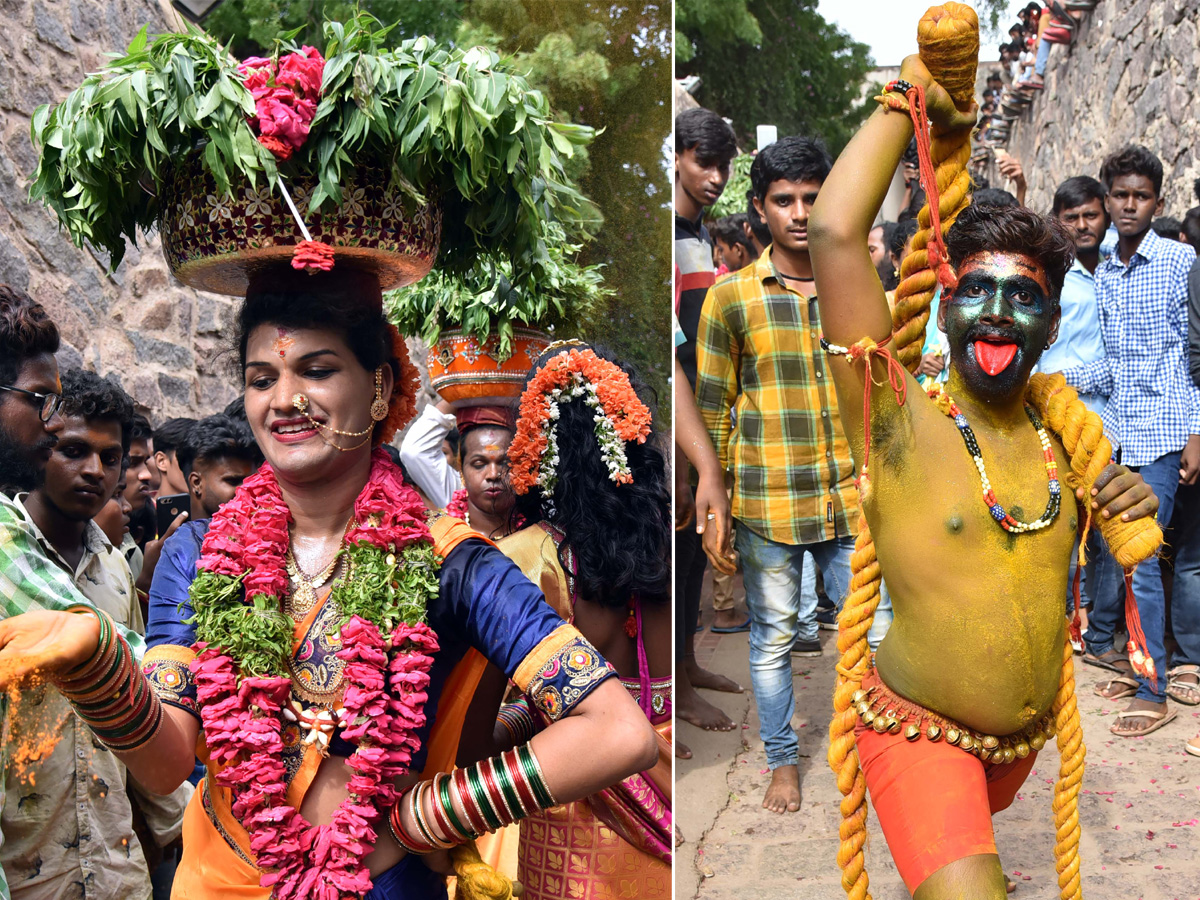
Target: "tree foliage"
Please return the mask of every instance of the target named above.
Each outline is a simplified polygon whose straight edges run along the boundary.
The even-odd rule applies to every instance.
[[[758,45],[762,39],[762,34],[758,21],[747,7],[747,0],[675,0],[675,62],[688,62],[694,58],[696,49],[688,35],[700,32],[707,33],[712,41],[724,41],[734,44]]]
[[[842,148],[870,111],[860,99],[872,62],[867,45],[857,42],[817,13],[817,0],[745,0],[745,7],[758,23],[762,36],[759,46],[731,39],[727,30],[687,27],[683,29],[696,51],[693,60],[677,65],[678,75],[699,74],[701,82],[697,100],[732,121],[743,147],[751,148],[756,124],[777,124],[780,135],[801,134],[822,138],[834,154]],[[683,0],[683,6],[700,0]]]

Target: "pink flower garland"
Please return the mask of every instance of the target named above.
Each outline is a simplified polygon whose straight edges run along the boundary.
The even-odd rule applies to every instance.
[[[468,493],[466,489],[459,489],[453,492],[452,497],[446,508],[446,513],[451,516],[465,521],[468,511]]]
[[[419,744],[415,734],[424,724],[429,674],[438,645],[435,633],[425,623],[398,623],[386,642],[378,625],[354,614],[340,630],[346,683],[341,718],[344,739],[359,742],[346,764],[354,771],[346,796],[327,825],[313,826],[286,801],[287,779],[284,766],[281,711],[290,699],[290,679],[283,676],[241,677],[232,658],[216,647],[196,644],[199,654],[192,664],[203,726],[217,783],[232,790],[232,812],[250,834],[250,847],[263,874],[260,883],[281,900],[305,897],[333,900],[365,894],[373,886],[364,862],[378,838],[374,826],[396,802],[395,778],[406,774]],[[267,593],[278,598],[286,588],[285,557],[290,516],[270,465],[264,465],[213,518],[198,566],[203,570],[236,577],[245,572],[246,597]],[[397,553],[418,541],[431,541],[419,495],[404,484],[385,454],[376,450],[368,482],[355,502],[355,520],[362,523],[347,534],[348,545],[365,542],[383,552]]]

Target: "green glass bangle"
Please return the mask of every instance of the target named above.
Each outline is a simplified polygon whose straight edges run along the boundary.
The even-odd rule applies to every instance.
[[[521,802],[510,772],[502,756],[493,757],[491,762],[492,768],[502,792],[513,814],[514,819],[521,818],[528,814]]]
[[[73,674],[84,672],[107,650],[108,643],[111,638],[111,629],[107,621],[107,617],[92,607],[82,604],[76,604],[67,608],[66,613],[83,613],[94,615],[100,623],[100,635],[95,649],[88,660],[76,667],[70,672],[64,674],[63,681],[70,681]]]
[[[544,780],[544,777],[528,744],[524,744],[516,750],[524,772],[544,810],[557,805]]]
[[[490,828],[494,831],[500,829],[504,824],[492,806],[491,801],[482,782],[482,778],[478,770],[478,763],[467,768],[466,773],[468,784],[471,790],[472,797]]]
[[[452,826],[465,838],[473,840],[480,836],[472,830],[464,827],[453,806],[450,788],[451,777],[447,776],[435,781],[438,790],[438,794],[445,812]]]

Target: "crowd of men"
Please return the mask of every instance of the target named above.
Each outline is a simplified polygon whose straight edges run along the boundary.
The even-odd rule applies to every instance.
[[[833,163],[821,143],[803,136],[786,136],[756,153],[747,212],[705,224],[705,211],[722,193],[737,149],[733,129],[715,112],[694,108],[677,116],[675,134],[676,257],[684,290],[677,292],[677,315],[685,340],[677,351],[731,489],[732,515],[749,619],[739,623],[730,581],[713,580],[714,633],[748,631],[751,679],[772,778],[762,805],[773,812],[796,811],[800,800],[790,655],[821,656],[818,628],[833,628],[847,590],[857,515],[855,468],[840,422],[824,354],[807,241],[808,214]],[[1039,371],[1060,372],[1102,420],[1120,461],[1141,474],[1159,498],[1158,520],[1167,533],[1167,557],[1140,565],[1131,579],[1148,645],[1161,677],[1154,683],[1134,673],[1124,652],[1124,576],[1094,530],[1081,592],[1087,627],[1077,651],[1084,662],[1110,671],[1096,692],[1108,700],[1128,699],[1110,730],[1122,738],[1149,735],[1179,715],[1176,707],[1200,705],[1200,431],[1200,205],[1177,220],[1163,218],[1163,163],[1147,148],[1129,144],[1100,160],[1094,175],[1081,173],[1062,181],[1046,214],[1059,221],[1074,241],[1077,255],[1061,293],[1058,335],[1041,357]],[[906,171],[910,187],[901,221],[876,225],[868,246],[886,290],[894,291],[923,197],[913,171]],[[704,555],[677,553],[677,596],[683,613],[698,621]],[[936,295],[918,375],[928,387],[948,373],[949,350],[937,324]],[[682,683],[677,708],[680,718],[710,731],[732,728],[732,722],[704,697],[684,703]],[[1023,205],[1025,184],[1019,163],[1007,156],[1017,192],[978,188],[972,202],[997,206]],[[678,651],[694,686],[736,691],[697,666],[689,634]],[[869,639],[876,647],[891,619],[885,593]],[[1200,757],[1200,735],[1187,742],[1186,751]]]
[[[6,617],[67,600],[67,590],[26,591],[24,585],[32,575],[67,579],[76,592],[131,630],[143,632],[154,572],[167,539],[188,520],[205,523],[262,459],[239,403],[204,419],[169,418],[155,429],[117,382],[78,368],[58,372],[59,334],[46,312],[23,291],[0,284],[0,489],[3,493],[4,611]],[[7,766],[0,817],[0,863],[13,897],[150,896],[153,873],[155,894],[167,896],[178,851],[184,808],[202,771],[168,798],[152,794],[127,779],[124,765],[81,725],[59,694],[45,688],[22,695],[22,715],[6,720],[5,751],[37,742],[52,749],[29,766]]]

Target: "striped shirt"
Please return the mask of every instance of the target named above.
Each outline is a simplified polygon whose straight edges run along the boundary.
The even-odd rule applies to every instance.
[[[734,477],[732,512],[737,521],[769,540],[790,545],[814,543],[852,534],[858,519],[853,459],[843,431],[824,352],[820,349],[817,301],[787,287],[772,264],[769,246],[756,262],[718,281],[707,295],[701,315],[697,343],[697,403],[722,464]]]
[[[1105,352],[1104,358],[1063,370],[1066,381],[1082,393],[1107,394],[1110,398],[1102,414],[1105,432],[1121,450],[1121,462],[1130,466],[1145,466],[1168,454],[1182,450],[1191,435],[1200,434],[1200,390],[1189,376],[1188,275],[1197,254],[1190,246],[1161,237],[1149,230],[1126,265],[1114,251],[1095,271],[1096,296]]]

